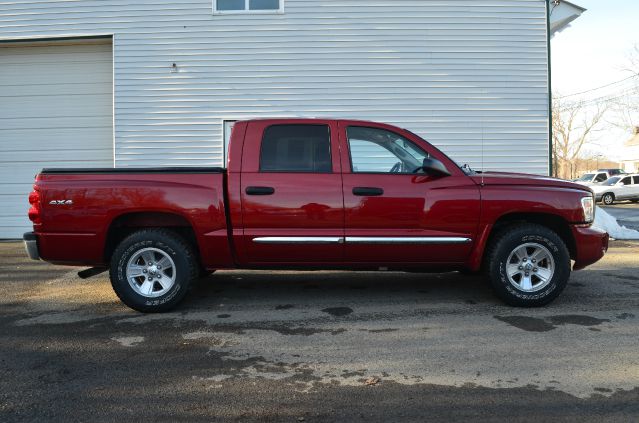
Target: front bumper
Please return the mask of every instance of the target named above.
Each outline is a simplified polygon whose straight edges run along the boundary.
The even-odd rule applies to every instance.
[[[29,257],[33,260],[40,260],[37,237],[36,233],[28,232],[23,235],[23,240],[26,251]]]
[[[580,270],[591,264],[595,263],[603,257],[608,248],[609,241],[609,237],[608,233],[600,229],[591,226],[577,225],[572,225],[572,231],[576,247],[573,270]]]

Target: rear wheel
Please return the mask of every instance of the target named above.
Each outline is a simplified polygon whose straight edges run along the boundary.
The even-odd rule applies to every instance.
[[[570,256],[567,248],[561,239],[556,233],[545,227],[533,224],[522,224],[508,228],[500,233],[491,243],[487,252],[487,276],[496,295],[506,303],[514,306],[527,307],[541,306],[549,303],[561,293],[567,284],[570,273]]]
[[[602,196],[602,203],[606,205],[611,205],[614,203],[615,199],[614,194],[610,193],[607,193]]]
[[[110,277],[113,288],[120,299],[130,308],[143,312],[161,312],[170,310],[182,300],[188,291],[192,280],[196,278],[198,274],[197,261],[190,245],[178,235],[170,231],[162,229],[145,229],[135,232],[126,238],[118,245],[111,259]]]

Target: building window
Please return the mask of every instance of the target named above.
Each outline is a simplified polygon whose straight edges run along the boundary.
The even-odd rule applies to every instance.
[[[260,155],[260,172],[296,172],[329,173],[333,170],[330,151],[330,137],[328,125],[272,125],[265,130],[262,141]]]
[[[222,14],[243,13],[279,13],[283,12],[283,0],[213,0],[213,5],[214,13]]]

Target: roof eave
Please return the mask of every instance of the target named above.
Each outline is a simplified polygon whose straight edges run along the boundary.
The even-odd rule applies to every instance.
[[[550,0],[550,5],[551,10],[550,17],[550,32],[552,37],[556,33],[561,31],[569,26],[571,22],[578,18],[586,9],[573,3],[563,0],[562,0],[557,4]]]

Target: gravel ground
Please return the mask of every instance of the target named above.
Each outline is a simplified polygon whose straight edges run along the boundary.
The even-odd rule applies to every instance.
[[[0,243],[0,280],[5,291],[0,298],[0,421],[155,421],[360,421],[373,422],[470,420],[475,421],[638,421],[639,413],[639,244],[615,242],[602,262],[573,274],[565,293],[551,305],[536,309],[507,308],[495,299],[480,278],[453,273],[435,274],[324,272],[275,272],[225,271],[199,281],[178,311],[160,315],[142,315],[119,304],[105,274],[83,281],[74,274],[78,269],[27,261],[19,243]]]

